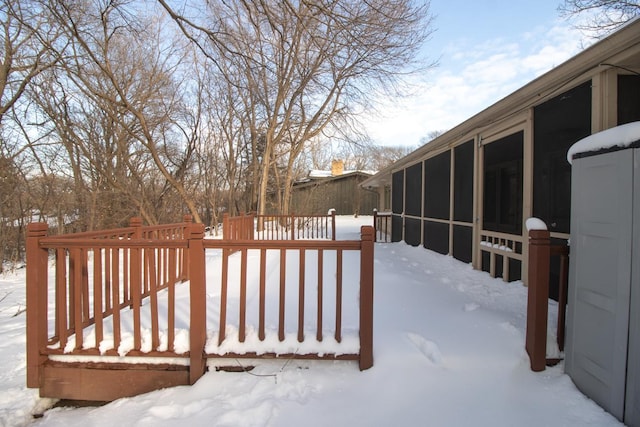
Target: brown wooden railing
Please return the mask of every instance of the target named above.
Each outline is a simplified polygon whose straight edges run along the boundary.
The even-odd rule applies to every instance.
[[[331,213],[326,215],[298,215],[294,214],[286,215],[256,215],[257,227],[256,239],[261,240],[289,240],[312,239],[326,239],[335,240],[335,211],[331,211]]]
[[[489,253],[489,272],[492,277],[496,277],[498,271],[501,270],[501,274],[503,281],[507,282],[511,280],[510,268],[510,260],[513,259],[522,262],[523,258],[522,251],[523,240],[521,236],[511,234],[482,230],[480,234],[480,250]],[[501,266],[498,262],[498,259],[501,259]]]
[[[127,355],[179,356],[173,349],[175,325],[175,284],[189,278],[189,239],[202,238],[199,232],[201,225],[191,223],[191,217],[185,217],[185,222],[163,226],[142,227],[140,218],[132,218],[130,228],[47,237],[47,225],[42,223],[30,224],[28,229],[27,272],[27,323],[28,351],[27,383],[30,388],[39,385],[38,368],[46,356],[68,354],[118,356],[123,340],[124,309],[131,309],[132,341],[128,346]],[[159,325],[158,293],[167,288],[167,325]],[[49,301],[49,252],[53,253],[54,301]],[[150,351],[142,351],[142,329],[149,329],[151,337]],[[160,345],[161,330],[167,332],[167,347],[162,349]],[[144,298],[150,299],[143,319],[141,305]],[[101,349],[107,335],[112,345]],[[48,315],[48,306],[53,306],[52,315]],[[91,332],[85,333],[90,326]]]
[[[325,328],[331,322],[334,340],[341,342],[343,334],[342,319],[344,313],[359,313],[359,349],[350,354],[332,355],[294,354],[287,357],[356,359],[363,370],[372,366],[373,288],[373,227],[362,227],[360,241],[307,240],[265,241],[204,239],[204,226],[186,218],[183,223],[143,228],[139,219],[132,219],[130,228],[47,237],[47,224],[35,223],[28,225],[27,248],[27,386],[47,388],[48,397],[76,398],[102,400],[127,395],[119,381],[128,378],[123,375],[112,381],[110,394],[94,390],[89,394],[82,384],[92,384],[92,379],[84,376],[83,366],[73,371],[74,381],[69,381],[58,368],[50,368],[52,357],[74,356],[167,357],[188,359],[188,383],[193,383],[204,373],[207,357],[243,357],[232,352],[213,351],[207,354],[207,310],[220,313],[215,346],[229,339],[227,314],[230,302],[229,291],[239,294],[238,341],[242,342],[250,329],[255,329],[261,342],[268,338],[269,330],[265,325],[266,295],[278,292],[278,338],[281,342],[289,331],[285,326],[285,301],[291,293],[287,277],[297,277],[298,323],[295,333],[299,342],[322,341]],[[205,253],[216,250],[222,252],[220,307],[207,307]],[[342,295],[345,278],[342,269],[353,264],[343,261],[346,252],[359,252],[359,260],[356,306],[346,306]],[[175,285],[188,279],[189,319],[182,319],[176,311],[176,299],[181,288]],[[251,314],[247,308],[247,286],[259,286],[258,325],[250,325]],[[144,391],[185,381],[175,376],[163,376],[161,381],[155,380],[148,374]],[[188,348],[175,348],[178,323],[188,330]],[[309,311],[315,313],[315,334],[311,337],[304,333]],[[240,268],[239,283],[229,283],[229,267]],[[317,292],[313,308],[304,296],[307,288]],[[311,280],[307,271],[316,266],[319,274],[310,287],[304,285]],[[330,321],[322,316],[331,305],[334,315]],[[335,298],[330,304],[323,295],[330,289]],[[272,288],[267,277],[277,277],[278,286]],[[275,264],[267,263],[268,256],[280,257]],[[248,348],[243,355],[259,354]],[[249,263],[248,256],[260,258]],[[112,369],[109,364],[100,364],[105,369]],[[299,262],[286,261],[292,257]],[[305,262],[314,259],[315,265]]]
[[[229,217],[226,213],[223,217],[223,240],[289,240],[312,239],[326,239],[335,240],[335,210],[330,213],[326,215],[266,215],[244,214],[234,217]]]
[[[362,227],[360,241],[311,240],[267,241],[238,241],[204,240],[205,248],[222,252],[222,265],[220,306],[212,310],[220,313],[215,333],[217,342],[209,343],[207,357],[250,357],[263,356],[292,357],[310,357],[304,351],[288,354],[257,353],[249,348],[241,353],[225,350],[225,339],[235,344],[244,344],[250,331],[255,334],[258,341],[263,343],[268,337],[266,317],[268,289],[277,290],[277,315],[273,320],[277,327],[277,340],[282,343],[289,334],[295,334],[298,343],[313,341],[320,343],[327,338],[324,334],[326,329],[332,329],[332,339],[339,343],[343,340],[343,313],[359,313],[359,350],[352,353],[313,355],[313,358],[346,359],[359,360],[361,370],[372,366],[373,276],[373,227]],[[346,260],[346,252],[359,252],[357,297],[350,300],[350,305],[345,304],[344,289],[354,289],[353,283],[346,283],[344,272],[352,263],[352,259]],[[227,325],[231,304],[229,294],[235,294],[238,300],[233,308],[237,313],[237,334],[229,335]],[[297,299],[295,314],[296,319],[293,331],[286,328],[286,301],[292,297]],[[252,312],[248,309],[247,290],[251,286],[257,289],[258,301],[256,311]],[[240,281],[232,284],[227,273],[233,263],[233,271],[239,271]],[[251,283],[248,276],[257,270],[258,282]],[[305,297],[309,289],[316,293],[311,299]],[[334,315],[329,320],[323,315],[329,311]],[[316,271],[315,277],[310,277],[308,271]],[[309,311],[314,318],[309,318]]]
[[[528,292],[526,335],[526,350],[530,358],[530,366],[533,371],[543,371],[546,366],[557,362],[546,357],[549,292],[550,263],[551,257],[559,257],[560,262],[557,332],[557,343],[560,351],[564,350],[565,326],[565,316],[567,299],[569,248],[565,245],[552,245],[549,230],[529,230],[529,237]]]
[[[380,213],[376,210],[374,210],[373,215],[373,224],[376,242],[383,242],[387,243],[391,241],[391,223],[392,213]]]
[[[239,216],[231,217],[226,213],[223,216],[223,240],[254,240],[254,231],[255,215],[251,214],[242,214]]]

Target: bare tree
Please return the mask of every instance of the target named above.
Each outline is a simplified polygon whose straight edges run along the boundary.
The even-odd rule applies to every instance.
[[[55,26],[50,25],[47,14],[33,1],[22,1],[0,0],[0,124],[5,114],[16,104],[34,77],[54,64],[56,60],[49,48],[58,36]]]
[[[22,258],[24,225],[29,219],[34,199],[28,188],[27,171],[31,170],[34,164],[29,158],[29,151],[33,148],[29,139],[23,137],[24,133],[18,118],[29,119],[23,99],[26,92],[38,76],[55,65],[58,58],[48,49],[57,40],[59,33],[55,25],[51,24],[47,12],[39,6],[39,1],[26,0],[22,1],[0,0],[0,249],[0,271],[5,260],[17,261]]]
[[[194,13],[178,13],[165,1],[159,0],[183,31],[218,67],[237,90],[250,93],[255,103],[248,128],[265,137],[260,156],[258,212],[266,211],[269,182],[282,171],[283,198],[280,210],[287,213],[295,161],[309,141],[324,133],[330,134],[351,125],[354,115],[370,106],[374,94],[381,91],[396,92],[402,75],[416,69],[417,51],[430,32],[429,4],[405,0],[297,2],[274,0],[255,2],[241,1],[207,2],[206,14],[201,2],[187,3],[183,10],[199,10],[203,18],[198,20]]]
[[[131,206],[151,224],[166,219],[167,214],[175,215],[175,208],[184,204],[197,222],[201,220],[193,195],[193,188],[189,187],[188,172],[194,157],[197,140],[197,115],[190,114],[184,98],[183,83],[187,67],[182,68],[187,50],[179,41],[171,39],[161,20],[138,14],[129,0],[105,2],[49,2],[49,10],[64,30],[70,47],[56,72],[44,77],[39,91],[34,91],[34,97],[55,128],[55,135],[66,148],[79,185],[85,185],[91,176],[92,187],[90,193],[99,197],[93,201],[96,211],[120,222],[132,213],[125,205]],[[100,210],[99,199],[110,200],[109,209]],[[119,202],[123,209],[116,209]]]
[[[562,15],[566,17],[574,17],[585,18],[582,22],[577,25],[578,28],[594,34],[598,37],[601,37],[616,30],[627,22],[640,14],[640,2],[635,1],[617,0],[563,0],[563,3],[559,6],[559,10]]]

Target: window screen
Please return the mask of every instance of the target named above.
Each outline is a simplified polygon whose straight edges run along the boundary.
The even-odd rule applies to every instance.
[[[398,242],[402,241],[403,231],[403,218],[399,215],[392,214],[391,222],[392,232],[391,234],[392,242]]]
[[[392,212],[399,214],[403,213],[403,209],[404,185],[404,170],[394,173],[392,176]]]
[[[634,75],[618,75],[618,125],[629,123],[635,121],[640,121],[640,76]]]
[[[571,145],[591,133],[591,82],[589,81],[554,98],[534,108],[534,151],[533,212],[534,216],[543,219],[551,231],[569,233],[571,188],[571,166],[566,160],[566,154]]]
[[[454,149],[454,221],[473,222],[473,186],[474,164],[474,150],[473,139],[459,146]]]
[[[453,225],[453,257],[466,263],[472,262],[472,243],[473,231],[472,227],[457,225]]]
[[[444,223],[434,222],[426,220],[424,222],[424,247],[426,248],[442,254],[448,254],[449,250],[449,225]]]
[[[522,170],[523,156],[523,132],[520,131],[484,146],[484,177],[483,226],[486,230],[516,234],[522,234],[522,202],[523,180]]]
[[[449,219],[450,195],[450,167],[451,151],[447,151],[430,159],[424,161],[425,168],[424,191],[425,191],[424,204],[424,213],[425,217],[442,219]]]
[[[421,184],[422,180],[422,163],[419,163],[406,169],[406,177],[405,184],[406,188],[405,197],[405,213],[408,215],[420,216],[421,212],[422,188]]]
[[[418,246],[421,241],[421,220],[412,218],[405,218],[405,235],[404,239],[407,244],[414,246]]]

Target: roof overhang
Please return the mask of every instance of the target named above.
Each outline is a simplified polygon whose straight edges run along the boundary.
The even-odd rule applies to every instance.
[[[589,79],[594,75],[607,68],[640,69],[640,19],[636,19],[618,31],[592,45],[573,57],[463,122],[404,157],[393,163],[362,183],[363,187],[378,187],[388,184],[392,173],[427,157],[429,153],[450,147],[472,138],[487,129],[525,110],[540,104],[561,93]]]

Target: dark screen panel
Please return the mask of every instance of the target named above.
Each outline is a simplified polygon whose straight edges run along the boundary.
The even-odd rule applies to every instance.
[[[508,280],[511,282],[512,281],[521,280],[522,276],[521,269],[522,271],[522,265],[521,261],[510,257],[509,262],[509,276]]]
[[[393,214],[391,221],[392,231],[391,236],[392,238],[392,242],[398,242],[402,241],[403,229],[403,220],[402,216]]]
[[[445,255],[449,253],[449,225],[445,223],[441,223],[424,220],[424,247],[426,248]]]
[[[422,163],[418,163],[406,169],[406,176],[405,185],[406,189],[405,196],[405,213],[408,215],[421,216],[422,185],[421,187],[422,179]]]
[[[472,262],[472,252],[473,248],[472,243],[473,235],[473,231],[472,227],[455,225],[453,227],[453,254],[454,258],[466,263]]]
[[[484,189],[483,212],[483,227],[487,230],[515,234],[522,234],[522,210],[523,176],[522,166],[523,162],[523,132],[521,131],[484,145]]]
[[[591,134],[591,82],[589,81],[554,98],[534,108],[534,146],[533,215],[543,220],[552,231],[569,233],[571,188],[571,166],[566,160],[566,154],[570,146],[582,138]]]
[[[398,214],[403,214],[404,190],[404,170],[396,172],[392,174],[392,212]]]
[[[424,202],[424,217],[443,219],[449,219],[450,195],[450,182],[451,150],[424,161],[425,169],[424,189],[425,193]]]
[[[454,221],[473,222],[473,187],[474,165],[474,150],[473,139],[459,146],[454,149]]]
[[[490,272],[490,253],[487,251],[482,250],[484,251],[481,251],[481,270],[488,273]],[[500,263],[496,262],[496,269],[500,268],[501,270],[502,266],[501,261]]]
[[[412,246],[418,246],[421,242],[421,220],[412,218],[405,218],[405,235],[404,239],[406,243]]]
[[[635,121],[640,121],[640,76],[636,75],[618,75],[618,103],[617,107],[618,111],[618,125],[629,123]]]

